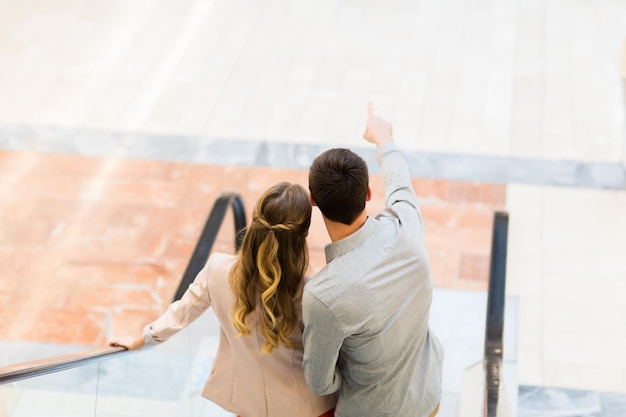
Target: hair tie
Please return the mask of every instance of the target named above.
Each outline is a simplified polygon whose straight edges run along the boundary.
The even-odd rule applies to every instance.
[[[257,217],[257,221],[258,221],[260,225],[264,227],[270,231],[272,231],[272,226],[264,219],[260,217]]]
[[[287,224],[278,224],[272,225],[264,219],[260,217],[257,217],[257,220],[261,226],[265,227],[268,231],[272,232],[281,231],[288,231],[293,229],[295,225]]]

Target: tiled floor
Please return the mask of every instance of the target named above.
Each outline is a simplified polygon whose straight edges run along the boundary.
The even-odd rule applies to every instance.
[[[364,2],[329,0],[314,3],[277,0],[271,2],[184,0],[174,3],[164,0],[94,0],[87,3],[67,0],[52,3],[34,0],[1,0],[2,33],[0,47],[0,122],[200,135],[223,138],[267,139],[297,143],[358,145],[365,101],[374,98],[382,113],[396,121],[398,142],[405,148],[414,150],[594,161],[625,161],[620,53],[626,34],[626,5],[620,0],[581,2],[530,0],[523,1],[443,0]]]
[[[624,296],[626,292],[626,234],[626,191],[617,191],[510,185],[507,189],[507,205],[512,213],[510,236],[508,275],[508,293],[520,295],[519,351],[520,365],[519,370],[520,380],[525,384],[569,387],[575,389],[594,389],[600,391],[626,391],[625,352],[626,346],[626,304]]]
[[[128,0],[60,1],[0,0],[0,143],[6,150],[0,153],[0,273],[0,334],[23,340],[103,343],[109,334],[137,327],[166,303],[215,196],[225,184],[243,192],[248,208],[264,187],[283,175],[305,184],[309,145],[317,150],[330,146],[365,147],[360,138],[365,101],[372,98],[381,114],[393,120],[399,147],[412,153],[413,170],[428,223],[427,237],[438,287],[483,289],[491,210],[504,207],[510,212],[508,292],[519,299],[518,375],[521,384],[626,393],[626,256],[626,136],[624,132],[626,69],[626,3],[620,0],[599,0],[594,2],[446,0],[367,2],[324,0],[317,3],[185,0],[180,2]],[[313,267],[320,265],[324,233],[320,226],[312,233]],[[47,320],[82,323],[68,336],[64,326],[42,324]],[[274,143],[291,158],[291,166],[271,152]],[[254,151],[238,148],[242,142],[260,144]],[[223,234],[217,246],[228,249],[230,236]],[[73,155],[50,155],[35,151],[56,151]]]

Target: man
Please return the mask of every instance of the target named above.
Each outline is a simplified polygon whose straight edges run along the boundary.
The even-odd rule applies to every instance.
[[[346,149],[330,149],[316,158],[310,169],[309,182],[312,204],[319,207],[332,242],[325,248],[327,265],[306,284],[303,295],[304,353],[303,365],[307,382],[314,393],[321,395],[339,391],[339,400],[335,413],[336,417],[371,417],[378,416],[401,417],[429,417],[437,414],[441,397],[441,373],[444,348],[428,327],[433,287],[430,265],[423,239],[424,227],[416,195],[412,187],[407,164],[394,145],[390,123],[374,115],[373,106],[370,102],[364,138],[377,146],[377,159],[382,169],[387,205],[375,218],[368,217],[364,206],[371,196],[366,163],[356,154]]]

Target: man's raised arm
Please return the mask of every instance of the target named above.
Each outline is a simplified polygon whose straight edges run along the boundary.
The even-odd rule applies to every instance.
[[[364,139],[377,146],[377,161],[381,167],[384,182],[386,206],[390,207],[398,203],[406,203],[412,207],[420,216],[419,206],[416,195],[411,182],[408,166],[404,158],[396,147],[393,140],[391,123],[375,115],[373,105],[370,101],[368,104],[368,116],[365,131],[363,134]]]

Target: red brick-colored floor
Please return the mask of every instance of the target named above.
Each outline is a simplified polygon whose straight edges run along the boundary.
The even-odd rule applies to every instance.
[[[236,190],[242,195],[249,216],[254,202],[268,186],[283,180],[307,184],[307,170],[282,170],[259,167],[241,167],[26,152],[0,151],[0,339],[92,345],[103,345],[109,337],[136,333],[168,304],[175,290],[213,203],[223,190]],[[414,185],[419,196],[426,225],[426,241],[437,287],[466,289],[486,289],[493,212],[505,207],[505,185],[425,179],[414,179]],[[324,265],[323,247],[329,240],[318,212],[315,210],[309,239],[312,271]],[[232,218],[229,213],[213,250],[234,252]],[[384,204],[381,178],[373,177],[371,183],[374,194],[368,209],[373,215]]]

